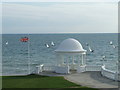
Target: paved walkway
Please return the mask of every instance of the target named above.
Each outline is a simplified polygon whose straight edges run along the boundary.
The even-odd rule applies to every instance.
[[[101,73],[96,71],[97,72],[87,72],[79,73],[71,72],[73,73],[68,75],[66,74],[59,74],[52,72],[50,72],[46,71],[48,72],[43,72],[38,75],[54,76],[64,76],[65,79],[72,82],[76,83],[80,85],[94,88],[101,88],[101,90],[120,90],[120,89],[116,89],[114,88],[118,88],[118,83],[120,86],[120,82],[119,82],[112,80],[111,80],[107,78],[102,76]]]
[[[77,73],[74,74],[66,75],[63,77],[69,81],[79,84],[83,86],[86,86],[95,88],[118,88],[118,82],[116,81],[111,80],[106,78],[106,77],[101,76],[100,72],[86,72],[82,73],[79,74]],[[116,89],[112,89],[114,90]]]

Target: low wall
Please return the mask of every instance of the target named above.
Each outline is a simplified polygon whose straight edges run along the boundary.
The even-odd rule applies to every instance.
[[[93,65],[95,66],[89,65],[88,64],[85,68],[85,71],[101,71],[101,65],[97,66],[99,65]]]
[[[120,81],[120,74],[119,74],[116,72],[106,69],[105,66],[102,66],[98,65],[100,66],[96,65],[98,66],[93,65],[95,66],[89,65],[85,65],[87,66],[79,66],[78,68],[78,65],[76,71],[77,69],[77,73],[79,73],[87,71],[101,71],[102,76],[104,76],[108,78],[113,80],[117,80]],[[59,66],[45,65],[41,65],[37,67],[37,71],[35,72],[39,73],[43,71],[53,71],[57,73],[62,73],[66,74],[70,73],[69,70],[72,69],[68,66]]]
[[[42,71],[54,71],[58,73],[69,73],[69,70],[73,68],[74,67],[69,66],[70,67],[64,66],[55,66],[49,65],[51,66],[47,65],[44,65],[42,69]],[[91,65],[79,66],[74,65],[75,70],[76,69],[78,73],[88,71],[101,71],[101,66],[93,66]]]
[[[116,72],[106,69],[105,66],[102,66],[101,73],[102,75],[108,78],[113,80],[120,81],[120,74],[119,74]]]
[[[55,71],[55,68],[57,67],[53,66],[43,66],[43,71]]]
[[[44,71],[55,71],[55,66],[50,65],[46,65],[43,64],[36,66],[36,68],[35,72],[32,72],[38,74]]]
[[[77,69],[77,73],[85,72],[85,67],[87,66],[78,66]]]

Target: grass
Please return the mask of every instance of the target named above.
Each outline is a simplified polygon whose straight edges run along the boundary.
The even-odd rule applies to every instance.
[[[26,76],[3,76],[2,79],[2,87],[5,88],[64,88],[64,90],[67,90],[67,88],[87,88],[84,90],[97,90],[95,89],[89,88],[80,86],[80,85],[70,82],[64,79],[64,77],[50,77],[46,76],[34,75],[30,75]]]

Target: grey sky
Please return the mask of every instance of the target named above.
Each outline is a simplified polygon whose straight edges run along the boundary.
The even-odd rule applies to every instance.
[[[3,33],[100,33],[98,32],[105,33],[117,33],[118,31],[118,12],[117,3],[107,3],[109,2],[104,3],[96,2],[91,3],[85,2],[87,3],[78,2],[80,3],[68,2],[64,3],[56,2],[58,3],[52,2],[44,2],[46,3],[40,2],[36,3],[30,2],[32,3],[26,2],[28,3],[3,3],[3,24]]]

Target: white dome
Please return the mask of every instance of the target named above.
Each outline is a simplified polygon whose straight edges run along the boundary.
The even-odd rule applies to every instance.
[[[83,53],[87,51],[85,50],[84,50],[82,46],[78,40],[71,38],[67,38],[69,39],[64,40],[55,51],[58,52],[79,52]]]

